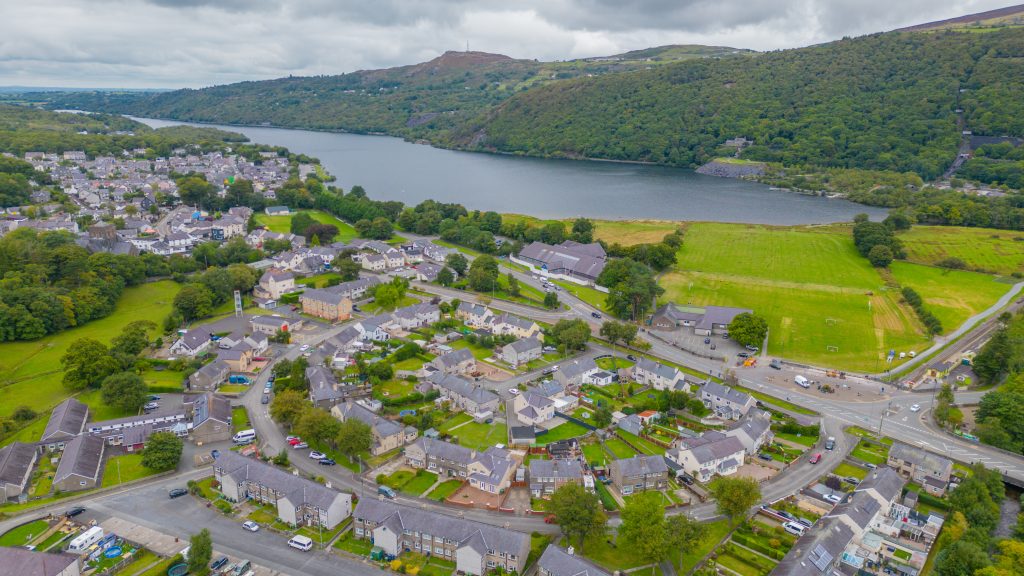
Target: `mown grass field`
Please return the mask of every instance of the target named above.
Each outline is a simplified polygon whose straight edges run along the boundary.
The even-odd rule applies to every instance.
[[[923,351],[930,343],[912,309],[903,303],[898,291],[889,287],[882,275],[857,253],[847,225],[789,228],[713,223],[689,224],[676,268],[662,277],[661,282],[666,291],[661,300],[685,304],[748,307],[766,318],[769,324],[769,352],[792,359],[849,370],[877,370],[889,349]],[[965,272],[944,276],[935,268],[899,262],[893,266],[893,278],[915,288],[950,332],[968,317],[985,309],[1010,287],[984,275]]]
[[[651,220],[625,221],[614,220],[593,220],[594,226],[594,239],[604,241],[610,244],[616,243],[626,246],[644,243],[658,243],[668,234],[679,228],[683,224],[678,222]],[[516,223],[522,221],[534,226],[542,226],[546,224],[560,221],[553,219],[544,219],[518,214],[502,214],[503,223]],[[571,229],[572,219],[561,220],[565,225],[567,233]]]
[[[307,210],[302,212],[307,212],[315,221],[325,224],[330,224],[336,226],[340,232],[336,237],[335,241],[348,242],[358,236],[353,226],[325,212],[318,210]],[[295,213],[284,216],[270,216],[262,212],[254,215],[257,223],[266,227],[271,231],[279,233],[286,233],[290,232],[291,220]]]
[[[904,245],[908,261],[931,265],[947,258],[958,258],[964,261],[970,269],[980,270],[1003,274],[1024,271],[1024,232],[978,228],[935,226],[914,226],[912,229],[898,235]]]
[[[8,416],[21,406],[28,406],[40,412],[47,411],[68,396],[62,382],[60,360],[72,342],[80,338],[89,337],[107,343],[122,330],[125,325],[137,320],[150,320],[159,324],[170,311],[173,298],[180,286],[172,281],[160,281],[126,289],[115,310],[110,316],[39,340],[28,342],[12,342],[0,344],[0,417]]]

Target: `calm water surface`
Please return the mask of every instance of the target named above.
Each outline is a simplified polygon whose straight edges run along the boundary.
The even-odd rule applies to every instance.
[[[786,225],[850,221],[855,214],[865,212],[876,218],[884,217],[886,211],[841,200],[808,196],[772,189],[762,184],[701,175],[685,169],[617,163],[529,158],[445,150],[407,142],[398,138],[257,127],[215,126],[244,134],[255,143],[288,147],[291,151],[319,158],[343,189],[361,184],[372,198],[402,201],[410,206],[429,198],[444,202],[458,202],[471,209],[528,214],[545,218],[566,218],[580,216],[605,219],[648,219],[735,222]],[[156,128],[184,123],[140,118],[136,119]]]

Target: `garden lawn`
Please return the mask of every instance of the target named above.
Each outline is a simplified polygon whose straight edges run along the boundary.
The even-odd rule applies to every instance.
[[[102,487],[109,487],[141,479],[158,473],[142,465],[142,455],[137,453],[110,457],[107,461],[104,470],[102,482]]]
[[[778,563],[734,544],[726,545],[724,552],[720,552],[716,560],[719,564],[744,576],[767,576]]]
[[[449,344],[453,349],[459,349],[468,348],[476,360],[486,360],[494,355],[494,350],[486,348],[477,344],[472,344],[464,339],[460,339]]]
[[[637,455],[636,451],[620,439],[616,437],[612,437],[604,442],[605,447],[612,453],[614,457],[618,459],[629,458]]]
[[[791,442],[809,447],[813,447],[820,437],[816,436],[809,436],[778,432],[779,433],[775,433],[775,438],[784,439]]]
[[[995,277],[981,273],[957,270],[950,270],[902,262],[894,262],[889,266],[893,276],[903,287],[909,287],[917,291],[926,303],[926,307],[942,322],[944,333],[952,332],[970,317],[983,311],[995,302],[1011,288],[1010,284],[997,281]],[[1020,252],[1024,252],[1024,242],[1018,243]]]
[[[48,529],[49,525],[47,521],[43,520],[37,520],[17,527],[3,534],[0,538],[0,546],[23,546],[40,535]]]
[[[119,334],[125,325],[137,320],[152,320],[158,323],[170,312],[173,298],[180,286],[172,281],[159,281],[125,289],[112,314],[104,318],[32,342],[11,342],[0,344],[0,417],[10,416],[19,406],[28,406],[39,412],[49,411],[69,395],[63,385],[61,379],[60,359],[74,341],[80,338],[94,338],[106,343]]]
[[[851,456],[867,463],[871,463],[877,465],[881,465],[886,462],[888,450],[885,449],[876,444],[862,440],[858,444],[856,448],[852,451]]]
[[[507,438],[506,425],[497,423],[487,424],[476,423],[472,421],[449,433],[456,436],[460,445],[479,451],[483,451],[492,446],[499,444],[507,444]]]
[[[318,210],[302,210],[307,213],[316,221],[325,224],[331,224],[337,227],[339,232],[334,241],[348,242],[359,236],[353,226],[325,212]],[[291,221],[295,213],[284,216],[269,216],[261,211],[255,214],[255,221],[273,232],[282,233],[289,233],[291,230]]]
[[[136,576],[166,576],[168,569],[173,565],[176,557],[172,557],[164,560],[154,566],[148,570],[137,574]]]
[[[447,433],[457,426],[472,421],[472,417],[468,414],[464,412],[460,412],[451,418],[442,423],[439,429],[440,432]]]
[[[361,310],[368,314],[376,314],[383,311],[393,311],[397,309],[419,303],[420,300],[412,296],[406,295],[392,307],[385,308],[377,304],[377,301],[365,303],[361,305]]]
[[[882,276],[855,250],[849,226],[779,228],[753,225],[701,223],[690,225],[675,268],[663,277],[661,283],[666,290],[662,300],[681,304],[738,306],[752,309],[769,322],[769,351],[780,356],[849,369],[873,369],[889,348],[910,349],[924,345],[927,341],[909,307],[901,305],[898,293],[886,291]]]
[[[336,541],[333,547],[359,556],[368,556],[373,546],[369,540],[356,539],[350,531]]]
[[[219,393],[226,394],[243,394],[249,390],[250,386],[242,384],[226,384],[218,387],[217,390]]]
[[[617,434],[619,435],[645,454],[648,455],[662,455],[665,453],[665,449],[652,442],[624,430],[617,430]]]
[[[609,371],[632,367],[635,363],[623,357],[606,357],[604,358],[600,358],[595,361],[596,365],[603,370]]]
[[[77,395],[76,398],[80,401],[89,406],[89,417],[95,421],[102,421],[135,415],[135,413],[129,412],[110,406],[103,402],[101,391],[97,389],[90,389]]]
[[[812,415],[818,414],[812,410],[802,407],[792,403],[761,392],[740,386],[731,386],[742,391],[763,402],[771,404],[777,407],[801,414]]]
[[[566,439],[579,437],[589,433],[588,429],[574,422],[566,421],[551,429],[545,434],[537,436],[537,444],[546,444]]]
[[[422,494],[434,484],[437,480],[437,474],[424,470],[418,470],[415,475],[408,480],[400,487],[401,491],[417,497]]]
[[[427,498],[439,501],[443,501],[454,493],[462,485],[462,481],[453,479],[454,480],[446,480],[435,487],[427,496]]]
[[[671,233],[680,227],[679,223],[664,221],[625,221],[595,220],[594,240],[604,240],[610,245],[616,243],[625,246],[640,244],[660,243],[666,235]]]
[[[335,279],[340,282],[341,278],[339,274],[331,272],[324,273],[302,278],[296,280],[296,284],[316,288],[322,288],[326,287],[329,280]]]
[[[540,556],[552,540],[551,536],[535,532],[531,534],[530,547],[530,551],[525,566],[528,567],[532,565]]]
[[[170,390],[181,391],[184,380],[184,375],[182,371],[166,370],[159,371],[150,369],[145,371],[141,375],[148,386],[151,390],[158,391]]]
[[[118,573],[124,576],[132,576],[138,572],[152,564],[158,560],[158,556],[147,550],[137,551],[133,559],[133,561],[122,569]]]
[[[944,226],[915,226],[910,230],[899,234],[910,262],[933,265],[947,258],[957,258],[965,262],[968,268],[1002,274],[1010,274],[1014,272],[1024,270],[1024,246],[1019,239],[1024,237],[1021,232],[980,228]]]
[[[587,463],[599,465],[603,465],[607,463],[609,459],[609,457],[600,444],[594,443],[596,444],[587,444],[582,447],[582,450]]]
[[[683,555],[681,563],[677,563],[676,559],[672,560],[676,567],[677,573],[682,574],[686,574],[695,567],[697,563],[717,545],[729,532],[730,528],[727,520],[724,519],[705,523],[708,533],[697,548],[691,552]]]
[[[384,397],[393,398],[401,398],[415,391],[415,384],[402,380],[389,380],[380,384],[377,389]]]
[[[842,461],[833,471],[833,473],[842,477],[852,477],[861,480],[865,478],[867,474],[867,470]]]
[[[247,411],[244,406],[238,406],[233,408],[232,409],[232,426],[234,431],[237,432],[241,430],[246,430],[251,428],[251,422]]]

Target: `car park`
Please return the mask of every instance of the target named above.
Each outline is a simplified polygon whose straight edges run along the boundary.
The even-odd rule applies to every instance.
[[[260,527],[256,522],[249,520],[243,523],[242,526],[245,530],[247,530],[251,532],[255,532],[259,531]]]
[[[317,451],[311,451],[309,454],[309,458],[318,460],[322,459],[326,457],[326,455]]]
[[[176,488],[172,489],[168,492],[169,498],[174,499],[188,494],[187,490],[183,488]]]
[[[518,389],[519,388],[512,387],[514,388],[509,388],[508,391],[511,395],[515,396],[519,394],[520,393]]]

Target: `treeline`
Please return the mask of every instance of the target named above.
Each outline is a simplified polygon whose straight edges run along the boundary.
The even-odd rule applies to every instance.
[[[912,287],[902,287],[902,294],[904,299],[915,311],[918,317],[932,335],[943,333],[943,327],[941,322],[925,305],[920,295]]]
[[[1004,186],[1018,191],[1024,189],[1024,146],[1015,146],[1007,141],[997,144],[983,145],[974,151],[974,155],[958,170],[958,176],[971,180],[998,186]]]
[[[854,243],[859,253],[870,261],[876,267],[886,267],[895,259],[906,258],[901,241],[895,236],[895,231],[909,229],[911,225],[908,219],[903,214],[897,213],[887,217],[884,222],[874,222],[869,220],[867,214],[860,214],[855,217],[852,233]]]
[[[112,312],[125,287],[139,284],[150,276],[161,275],[164,271],[162,258],[156,256],[140,257],[102,253],[91,254],[76,243],[73,235],[65,231],[39,233],[32,229],[15,229],[0,240],[0,341],[33,340],[107,316]]]
[[[976,417],[975,433],[982,442],[1018,453],[1024,451],[1024,314],[1019,313],[1012,317],[1005,313],[1000,319],[1002,325],[976,355],[973,362],[973,370],[983,384],[1000,384],[1005,378],[1006,382],[983,396]]]

